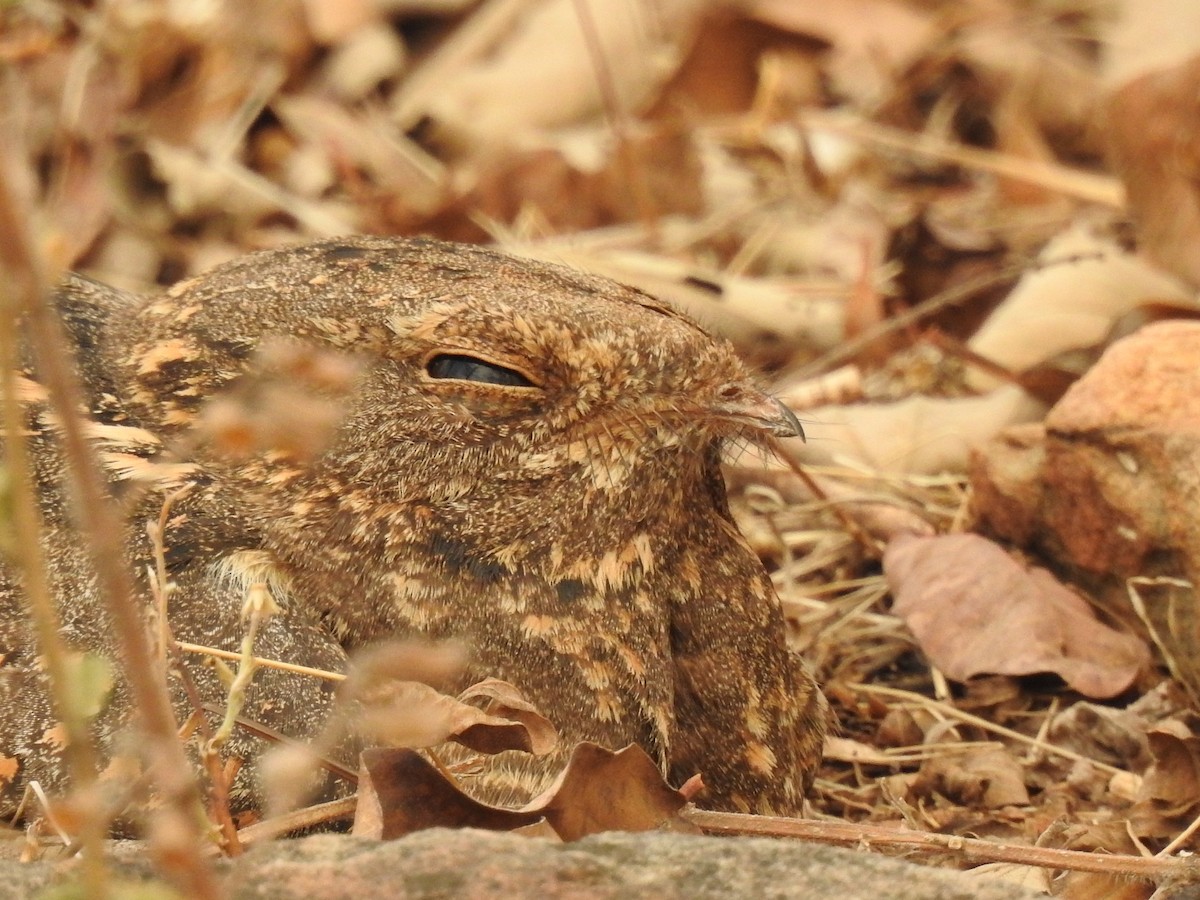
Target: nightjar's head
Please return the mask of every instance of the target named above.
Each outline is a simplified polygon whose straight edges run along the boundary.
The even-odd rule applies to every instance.
[[[474,247],[427,241],[365,237],[334,240],[242,258],[144,304],[131,328],[130,368],[143,407],[164,426],[187,426],[203,401],[238,379],[247,359],[266,337],[281,336],[334,348],[360,358],[365,368],[325,467],[333,476],[372,492],[380,501],[435,500],[467,506],[526,486],[540,491],[558,485],[574,493],[644,489],[640,473],[707,472],[705,459],[722,439],[801,434],[793,414],[757,388],[728,343],[714,338],[674,309],[636,290],[608,281]]]

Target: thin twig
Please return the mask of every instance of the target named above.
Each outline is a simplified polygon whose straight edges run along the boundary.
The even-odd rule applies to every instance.
[[[229,856],[237,856],[242,852],[229,803],[230,780],[226,776],[218,754],[211,751],[213,732],[202,709],[202,701],[196,684],[182,661],[182,655],[174,641],[169,619],[169,603],[176,586],[168,577],[165,536],[174,503],[190,492],[195,485],[189,484],[164,497],[157,522],[147,522],[147,532],[151,540],[154,560],[153,576],[149,581],[157,608],[159,645],[155,649],[165,672],[168,653],[193,710],[192,720],[203,737],[201,759],[208,777],[209,809],[211,817],[220,830],[224,841],[224,849]]]
[[[902,331],[944,310],[966,302],[982,292],[1016,280],[1025,274],[1058,265],[1077,263],[1101,258],[1102,254],[1087,253],[1046,260],[1026,260],[962,281],[907,309],[897,313],[869,328],[797,370],[794,376],[797,380],[814,377],[837,367],[852,359],[878,341],[897,332]]]
[[[795,838],[820,843],[853,845],[864,850],[886,847],[915,849],[919,852],[951,854],[967,862],[1004,862],[1054,869],[1092,872],[1153,880],[1200,870],[1200,863],[1192,859],[1116,855],[997,843],[985,840],[926,832],[901,830],[884,826],[715,812],[689,808],[681,814],[686,820],[712,834]]]
[[[358,799],[357,794],[349,797],[339,799],[291,811],[245,827],[239,831],[239,838],[243,846],[248,846],[277,838],[293,832],[346,819],[354,815]]]
[[[616,143],[617,157],[627,187],[635,205],[638,217],[652,243],[657,243],[659,231],[658,219],[636,144],[632,141],[629,117],[621,101],[607,56],[599,35],[594,16],[587,0],[573,0],[585,46],[593,67],[605,112]]]

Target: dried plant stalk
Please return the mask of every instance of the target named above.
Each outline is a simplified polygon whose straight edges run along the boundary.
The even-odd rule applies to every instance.
[[[72,697],[68,672],[68,651],[60,635],[60,623],[48,577],[42,542],[43,525],[38,507],[25,433],[23,406],[17,392],[18,353],[17,346],[19,312],[23,297],[36,296],[42,292],[42,280],[31,266],[22,266],[19,227],[13,218],[5,178],[0,180],[0,281],[0,379],[2,383],[4,465],[10,496],[13,538],[10,556],[20,575],[31,619],[34,624],[40,653],[49,676],[54,712],[63,725],[67,736],[64,753],[74,788],[79,796],[94,796],[98,770],[87,718]],[[101,849],[108,822],[100,815],[82,816],[79,841],[83,849],[84,882],[100,895],[104,895],[109,878]]]
[[[164,802],[148,835],[163,859],[171,861],[171,874],[191,897],[219,898],[219,886],[201,851],[205,840],[200,792],[179,739],[161,666],[157,666],[124,559],[123,522],[107,491],[98,464],[89,451],[78,411],[84,406],[66,339],[46,300],[50,293],[49,270],[25,223],[35,220],[13,193],[14,178],[0,180],[0,257],[7,285],[6,352],[11,363],[15,354],[15,317],[24,316],[37,368],[62,427],[63,451],[76,488],[76,510],[127,671],[138,675],[127,679],[139,713],[146,755]],[[42,566],[33,578],[42,580],[44,593],[33,613],[40,620],[53,606]],[[14,485],[16,493],[27,492],[32,503],[32,487],[27,466],[20,485]],[[37,541],[34,529],[26,539],[26,551]],[[5,416],[16,421],[20,428],[20,411]],[[48,620],[41,626],[53,632],[55,625]],[[104,827],[104,823],[91,822],[91,828]]]

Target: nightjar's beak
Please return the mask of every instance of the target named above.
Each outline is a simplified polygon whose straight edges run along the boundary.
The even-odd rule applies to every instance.
[[[801,422],[791,409],[779,400],[757,389],[734,383],[726,385],[717,392],[717,400],[712,406],[712,412],[720,418],[767,431],[778,437],[798,437],[805,441],[805,435]]]

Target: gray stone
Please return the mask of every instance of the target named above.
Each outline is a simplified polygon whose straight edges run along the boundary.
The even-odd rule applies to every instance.
[[[257,847],[238,860],[220,863],[231,898],[264,900],[358,900],[374,896],[418,899],[511,897],[598,898],[833,898],[840,900],[1025,900],[1039,896],[1022,888],[953,871],[925,867],[869,853],[767,838],[719,838],[667,833],[605,833],[567,845],[512,834],[469,830],[428,830],[395,841],[379,842],[342,835],[319,835]],[[45,885],[62,880],[76,865],[43,861],[30,864],[4,862],[0,883],[0,898],[28,898]],[[151,871],[144,861],[118,863],[121,876],[144,880]]]

